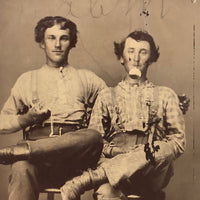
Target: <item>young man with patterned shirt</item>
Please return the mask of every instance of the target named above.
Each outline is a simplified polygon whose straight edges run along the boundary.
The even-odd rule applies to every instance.
[[[102,151],[103,144],[101,136],[96,130],[86,129],[89,121],[88,117],[98,94],[105,86],[105,82],[92,72],[87,70],[77,70],[68,63],[68,55],[70,51],[77,44],[77,31],[76,24],[69,20],[59,16],[53,17],[49,16],[44,18],[39,21],[35,29],[35,40],[45,52],[46,58],[46,63],[39,69],[27,72],[20,76],[12,89],[11,94],[4,106],[0,115],[0,134],[11,133],[23,129],[26,140],[12,146],[0,149],[0,164],[12,164],[11,174],[9,181],[9,200],[37,200],[39,196],[39,192],[42,187],[59,187],[63,185],[65,181],[80,173],[80,170],[86,169],[96,164]]]
[[[122,65],[124,66],[126,73],[126,77],[115,88],[106,88],[100,92],[92,112],[89,127],[99,131],[104,139],[103,158],[100,160],[99,165],[95,170],[90,169],[86,171],[80,176],[74,178],[66,183],[61,189],[63,200],[70,200],[77,199],[81,193],[95,187],[94,199],[127,199],[128,195],[138,194],[143,199],[149,199],[160,200],[165,199],[165,194],[161,190],[168,184],[173,173],[173,162],[185,151],[185,124],[182,111],[179,106],[179,99],[173,90],[169,88],[155,85],[147,80],[147,71],[150,64],[157,61],[159,54],[158,50],[151,35],[143,31],[134,31],[127,36],[121,43],[114,43],[115,47],[115,52]],[[186,104],[190,102],[185,98]]]

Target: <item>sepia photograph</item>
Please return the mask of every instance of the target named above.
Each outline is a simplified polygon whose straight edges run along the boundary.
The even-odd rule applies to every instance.
[[[61,0],[17,0],[0,0],[0,44],[1,48],[0,59],[0,200],[163,200],[200,200],[200,125],[199,121],[200,113],[200,0]]]

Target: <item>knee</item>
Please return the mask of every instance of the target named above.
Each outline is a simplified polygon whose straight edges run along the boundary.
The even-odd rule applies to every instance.
[[[169,171],[167,170],[173,169],[174,163],[174,159],[173,155],[169,156],[164,158],[166,159],[162,159],[158,161],[157,160],[156,167],[155,166],[156,170],[161,171],[165,170],[163,171]]]
[[[87,129],[87,132],[89,136],[90,136],[93,141],[102,142],[103,142],[102,136],[101,135],[97,130],[93,129]]]
[[[13,164],[11,168],[11,172],[9,180],[10,182],[13,179],[22,180],[26,178],[28,175],[28,177],[33,176],[35,177],[37,173],[37,172],[36,168],[32,164],[27,161],[18,161]]]
[[[124,196],[124,194],[119,190],[115,189],[108,183],[102,185],[95,191],[94,195],[94,199],[97,200],[116,200],[125,199]]]
[[[34,199],[38,199],[39,191],[39,187],[38,174],[36,177],[36,170],[34,166],[30,163],[27,161],[18,161],[12,165],[11,172],[9,178],[9,183],[8,187],[9,199]]]
[[[174,163],[173,159],[167,159],[157,165],[154,169],[155,170],[150,180],[152,191],[156,192],[166,187],[169,183],[171,178],[174,174]]]
[[[84,132],[84,140],[86,141],[97,148],[97,147],[101,147],[102,149],[103,145],[103,139],[101,135],[97,130],[91,129],[82,129],[82,132]]]

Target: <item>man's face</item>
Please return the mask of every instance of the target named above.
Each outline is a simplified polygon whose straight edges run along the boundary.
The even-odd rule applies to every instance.
[[[123,53],[123,60],[125,69],[131,78],[136,78],[145,77],[146,75],[146,71],[148,66],[147,61],[149,60],[150,56],[150,46],[149,42],[145,41],[137,41],[129,37],[128,37],[125,42],[125,45]]]
[[[63,30],[60,27],[60,25],[54,25],[53,27],[49,28],[47,28],[44,35],[44,40],[42,44],[41,42],[41,46],[44,50],[46,55],[47,63],[49,66],[54,67],[58,67],[64,63],[66,63],[68,58],[69,49],[70,43],[70,38],[69,29]]]

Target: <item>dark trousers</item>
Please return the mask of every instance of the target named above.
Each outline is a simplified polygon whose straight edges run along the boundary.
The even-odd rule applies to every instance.
[[[41,188],[52,187],[61,187],[66,181],[74,176],[79,175],[80,171],[96,165],[101,153],[103,144],[102,139],[100,135],[97,131],[89,129],[81,129],[81,130],[65,133],[67,134],[53,138],[47,138],[34,141],[28,141],[29,146],[31,151],[30,155],[30,159],[26,161],[20,161],[16,162],[12,165],[10,177],[9,182],[9,200],[37,200],[39,196],[39,192]]]

